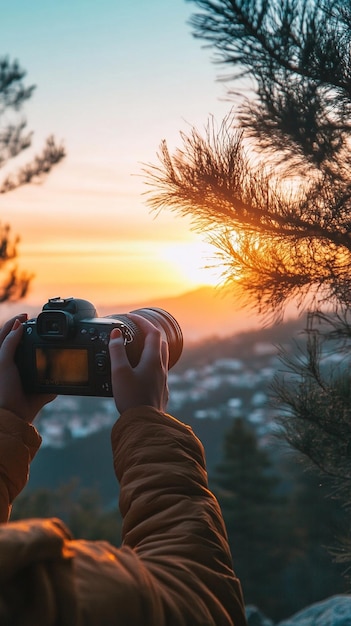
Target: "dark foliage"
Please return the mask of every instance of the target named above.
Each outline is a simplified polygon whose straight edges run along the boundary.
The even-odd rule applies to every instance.
[[[146,170],[148,183],[151,187],[147,203],[157,212],[164,207],[190,216],[195,229],[206,235],[218,251],[218,260],[223,270],[223,278],[230,288],[240,292],[250,303],[254,302],[263,313],[271,311],[278,316],[290,298],[301,302],[313,294],[323,301],[334,300],[348,303],[351,291],[349,268],[351,264],[350,207],[349,190],[327,178],[304,181],[295,193],[287,191],[286,177],[279,182],[271,169],[252,165],[242,142],[242,135],[230,130],[230,118],[226,118],[217,132],[213,121],[208,124],[204,138],[195,128],[189,136],[183,136],[183,147],[171,157],[164,142],[161,147],[160,166],[149,166]]]
[[[214,476],[214,488],[222,508],[234,559],[234,567],[243,585],[246,603],[259,606],[261,610],[275,620],[280,620],[291,615],[309,604],[318,601],[331,594],[346,591],[346,585],[342,575],[343,568],[334,563],[326,547],[335,546],[336,537],[345,527],[345,513],[336,501],[326,497],[330,492],[330,485],[320,485],[320,479],[311,473],[303,472],[293,463],[266,442],[259,441],[255,432],[244,419],[235,419],[225,438],[223,460],[217,467]]]
[[[351,229],[350,214],[350,100],[351,75],[348,52],[351,38],[351,8],[349,3],[317,0],[273,0],[262,2],[258,0],[192,0],[202,11],[192,17],[191,23],[195,35],[216,50],[216,61],[234,70],[224,80],[250,79],[250,93],[246,98],[236,93],[237,115],[230,114],[219,127],[211,120],[202,134],[194,128],[189,135],[182,134],[182,147],[170,155],[166,142],[161,143],[160,165],[149,165],[145,168],[149,189],[147,201],[154,211],[165,207],[190,216],[196,229],[205,233],[218,250],[224,280],[234,289],[239,290],[264,313],[281,314],[289,298],[308,305],[327,302],[350,304]]]
[[[19,115],[25,102],[31,97],[35,88],[32,84],[29,88],[23,84],[26,73],[19,65],[17,61],[11,61],[6,56],[0,59],[0,167],[4,169],[8,162],[18,156],[31,146],[33,132],[28,132],[26,120]],[[5,193],[25,184],[39,181],[50,172],[53,166],[62,160],[65,155],[65,150],[62,144],[57,144],[53,136],[49,136],[42,151],[24,166],[18,168],[17,173],[5,175],[0,186],[0,193]]]
[[[345,311],[343,315],[328,315],[317,312],[309,315],[306,331],[306,345],[299,355],[292,357],[281,351],[282,373],[276,377],[273,387],[281,410],[287,409],[289,420],[283,414],[280,420],[286,437],[293,447],[301,451],[317,465],[324,473],[337,480],[337,487],[339,494],[343,493],[346,502],[351,505],[350,483],[351,477],[351,383],[350,369],[351,363],[351,332],[350,313]]]
[[[56,489],[42,488],[30,493],[21,494],[16,500],[11,516],[12,520],[33,518],[38,517],[44,518],[59,517],[66,523],[74,538],[93,540],[105,540],[116,546],[120,545],[121,537],[122,520],[116,504],[115,508],[107,508],[103,506],[98,490],[94,488],[81,489],[78,481],[74,479]]]
[[[34,86],[25,86],[24,81],[26,74],[16,61],[10,61],[6,56],[0,59],[0,169],[3,169],[4,173],[0,181],[0,194],[4,194],[26,184],[41,182],[56,164],[64,158],[65,152],[63,145],[57,143],[52,135],[48,138],[40,154],[36,155],[26,165],[18,165],[14,172],[7,172],[10,165],[31,146],[32,138],[32,133],[27,130],[26,120],[20,115],[24,104],[33,94]],[[7,301],[15,301],[25,296],[32,278],[28,273],[19,271],[15,263],[17,252],[18,237],[12,238],[9,225],[0,225],[0,303]]]
[[[220,79],[240,85],[238,90],[229,89],[228,96],[235,101],[235,108],[218,128],[212,119],[202,133],[195,129],[181,136],[182,146],[171,154],[165,141],[161,145],[158,164],[145,166],[146,181],[149,186],[147,201],[153,210],[170,209],[191,218],[194,228],[205,234],[217,249],[224,280],[232,290],[240,290],[246,302],[266,315],[280,318],[291,299],[312,311],[305,332],[306,347],[298,360],[283,359],[286,372],[275,382],[275,393],[284,410],[283,431],[288,441],[335,481],[335,496],[341,497],[346,507],[350,507],[350,372],[349,354],[351,287],[351,149],[351,70],[350,57],[351,35],[351,4],[349,0],[190,0],[198,8],[190,22],[194,35],[214,51],[214,61],[225,70]],[[346,546],[343,559],[350,559],[350,549]]]
[[[216,2],[209,0],[191,0],[203,11],[192,18],[191,22],[195,36],[206,41],[216,52],[215,59],[227,67],[236,69],[224,79],[231,80],[247,76],[254,80],[256,99],[247,100],[241,108],[239,117],[246,130],[264,147],[269,147],[295,164],[299,163],[306,169],[306,162],[318,168],[339,173],[339,168],[347,170],[350,163],[348,142],[350,126],[351,67],[349,61],[349,51],[351,20],[351,4],[342,0],[267,0],[221,0]]]

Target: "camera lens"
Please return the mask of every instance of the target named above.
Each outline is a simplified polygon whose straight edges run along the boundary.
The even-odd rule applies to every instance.
[[[162,338],[167,342],[169,354],[169,370],[177,362],[182,352],[183,346],[183,337],[181,329],[178,323],[173,316],[163,309],[153,307],[134,310],[130,312],[140,316],[151,322],[161,333]],[[128,314],[117,314],[107,316],[125,327],[124,331],[129,338],[126,346],[127,350],[127,354],[132,366],[136,365],[140,358],[143,346],[143,334],[136,322],[132,321]]]
[[[169,353],[169,368],[173,367],[180,357],[183,349],[183,337],[181,329],[178,323],[173,316],[166,311],[159,308],[152,307],[148,308],[141,308],[130,312],[137,314],[146,319],[159,329],[164,340],[168,343]]]

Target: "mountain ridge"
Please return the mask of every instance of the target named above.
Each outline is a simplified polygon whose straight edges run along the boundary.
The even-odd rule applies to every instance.
[[[224,337],[243,332],[252,331],[262,328],[266,325],[263,317],[246,307],[226,289],[208,286],[202,286],[196,289],[177,295],[163,296],[147,299],[143,299],[112,305],[101,305],[93,302],[97,309],[99,317],[109,315],[127,313],[140,308],[158,307],[165,310],[175,318],[181,327],[185,341],[195,342],[202,341],[209,337]],[[1,323],[16,314],[21,310],[26,311],[30,317],[35,317],[41,312],[44,302],[37,305],[24,302],[4,303],[1,308]],[[286,317],[298,317],[298,310],[293,310]],[[62,297],[71,297],[63,293]],[[91,301],[88,293],[86,299]]]
[[[223,291],[211,286],[204,286],[175,296],[165,296],[119,305],[112,313],[124,313],[141,308],[157,307],[166,310],[176,319],[182,329],[185,340],[200,341],[207,337],[231,335],[235,332],[257,328],[259,324],[258,318],[254,316],[249,316],[243,312],[242,307],[235,309],[234,299],[224,295]],[[101,307],[99,313],[107,316],[107,307]]]
[[[107,315],[117,313],[126,313],[139,308],[150,307],[157,307],[165,310],[175,317],[181,328],[186,341],[202,341],[209,337],[224,337],[243,332],[259,330],[267,325],[263,316],[256,313],[237,298],[232,295],[228,289],[208,286],[202,286],[196,289],[174,296],[167,296],[119,305],[113,310],[109,307],[100,307],[99,315]],[[292,307],[288,311],[285,319],[297,318],[299,315],[297,310]]]

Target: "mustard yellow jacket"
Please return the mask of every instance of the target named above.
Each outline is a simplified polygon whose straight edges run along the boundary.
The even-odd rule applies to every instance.
[[[11,504],[27,482],[29,465],[40,445],[41,439],[35,428],[8,411],[0,410],[0,625],[8,626],[244,626],[246,622],[240,584],[234,573],[222,516],[217,501],[209,490],[202,446],[189,427],[173,418],[150,407],[142,406],[124,413],[117,421],[112,431],[112,449],[115,472],[120,484],[120,508],[124,522],[121,548],[116,548],[106,542],[75,540],[62,521],[55,519],[34,519],[8,523]]]

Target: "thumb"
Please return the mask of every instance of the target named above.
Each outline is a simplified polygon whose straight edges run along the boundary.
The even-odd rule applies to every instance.
[[[123,335],[119,328],[114,328],[111,332],[110,336],[109,349],[110,356],[111,362],[111,368],[112,370],[117,367],[130,366],[129,361],[126,352]]]
[[[7,358],[13,359],[15,355],[16,350],[20,342],[23,332],[23,327],[20,320],[16,319],[9,334],[6,336],[3,342],[3,347]]]

